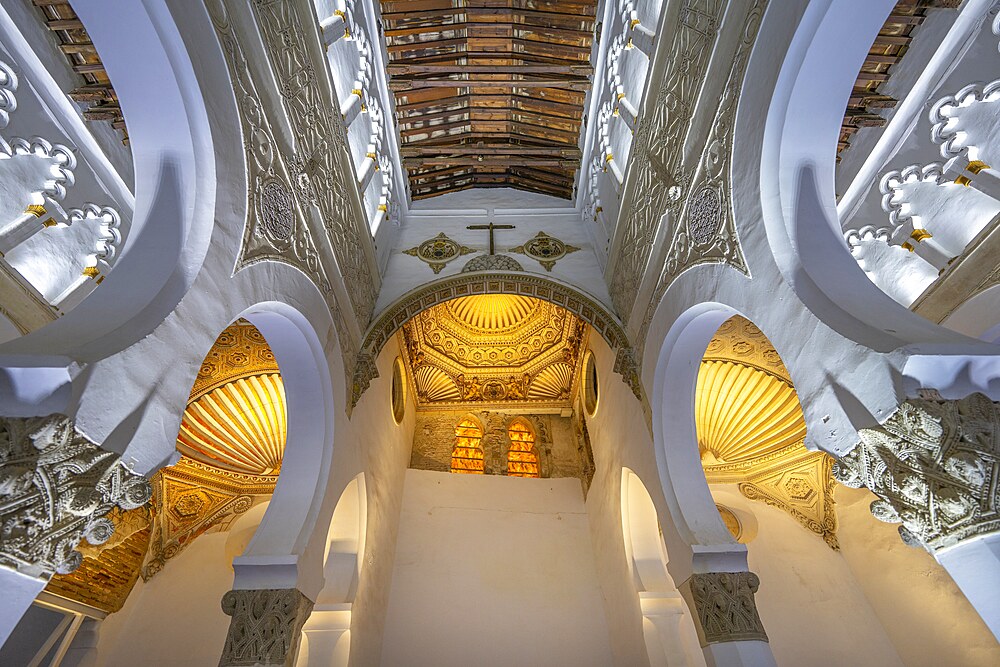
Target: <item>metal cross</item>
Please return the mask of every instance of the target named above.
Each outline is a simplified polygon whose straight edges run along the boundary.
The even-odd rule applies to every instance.
[[[471,225],[466,228],[470,230],[489,230],[489,255],[495,255],[494,229],[514,229],[515,225],[503,224],[495,224],[491,222],[487,225]]]

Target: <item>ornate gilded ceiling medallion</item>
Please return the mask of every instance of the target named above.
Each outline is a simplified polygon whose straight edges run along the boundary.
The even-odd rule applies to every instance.
[[[544,231],[540,231],[536,236],[524,244],[511,249],[510,252],[523,254],[539,262],[546,270],[550,272],[558,260],[573,252],[580,250],[580,248],[567,244],[556,238],[548,235]]]
[[[434,306],[419,313],[403,327],[402,334],[407,363],[411,371],[418,405],[528,402],[555,407],[569,401],[578,369],[581,345],[585,343],[586,325],[575,316],[559,306],[532,297],[502,294],[484,294],[457,298]]]
[[[449,262],[457,257],[475,252],[472,248],[462,245],[451,239],[442,232],[435,237],[427,240],[415,247],[403,251],[404,254],[416,257],[428,264],[435,274],[439,273]]]
[[[838,549],[833,496],[832,457],[805,449],[806,424],[794,388],[777,352],[759,329],[746,319],[737,316],[724,323],[710,343],[701,364],[696,393],[696,424],[703,466],[709,483],[737,483],[743,496],[783,509],[808,529],[822,537],[833,549]]]

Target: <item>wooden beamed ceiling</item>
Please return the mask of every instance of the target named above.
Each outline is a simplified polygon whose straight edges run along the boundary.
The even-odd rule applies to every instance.
[[[590,60],[596,17],[596,0],[381,0],[381,12],[389,59],[389,82],[395,97],[403,163],[408,173],[414,200],[474,187],[510,187],[571,199],[581,156],[579,144],[586,95],[594,72]]]

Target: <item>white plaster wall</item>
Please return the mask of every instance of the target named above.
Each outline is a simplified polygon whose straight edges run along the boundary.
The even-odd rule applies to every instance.
[[[835,492],[839,525],[838,534],[843,559],[847,562],[904,663],[909,667],[936,667],[942,665],[957,665],[975,667],[1000,664],[1000,647],[982,620],[944,569],[924,550],[906,546],[899,537],[896,525],[879,522],[870,513],[869,506],[876,497],[865,489],[853,489],[838,485]]]
[[[572,479],[534,479],[463,475],[417,470],[407,470],[398,544],[381,665],[391,667],[426,665],[433,666],[585,665],[606,666],[611,662],[608,634],[579,481]]]
[[[495,230],[496,254],[506,253],[520,263],[526,272],[539,274],[565,282],[606,304],[610,303],[606,285],[599,270],[588,225],[597,224],[590,221],[584,221],[571,202],[540,194],[502,188],[498,189],[473,189],[417,201],[405,216],[385,271],[382,289],[375,309],[378,313],[406,293],[430,281],[458,274],[463,266],[476,255],[488,252],[488,233],[484,230],[467,230],[468,225],[495,223],[516,225],[514,230]],[[423,260],[401,253],[435,236],[441,232],[462,245],[475,249],[476,253],[456,258],[436,275]],[[537,261],[525,255],[507,253],[508,249],[525,243],[540,231],[544,231],[567,244],[582,248],[557,261],[551,272],[547,272]]]
[[[822,666],[827,667],[869,665],[884,667],[904,664],[845,559],[831,548],[818,536],[808,531],[786,513],[763,503],[749,501],[739,493],[735,484],[711,485],[714,498],[721,504],[753,514],[757,521],[757,534],[748,545],[748,560],[751,571],[757,573],[761,581],[756,603],[778,665]]]
[[[266,509],[266,503],[254,508],[234,523],[229,531],[202,535],[177,556],[169,561],[162,571],[146,583],[140,578],[123,608],[100,623],[97,648],[97,664],[101,667],[132,667],[140,664],[146,667],[185,667],[217,664],[223,648],[230,619],[222,612],[221,599],[232,586],[233,577],[232,558],[244,550]]]

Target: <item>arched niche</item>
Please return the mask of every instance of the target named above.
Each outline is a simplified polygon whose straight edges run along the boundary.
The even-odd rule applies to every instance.
[[[651,667],[705,666],[705,659],[698,645],[697,633],[689,610],[667,570],[668,559],[654,503],[641,479],[630,469],[623,467],[621,485],[621,515],[625,553],[637,594],[643,618],[643,634]]]
[[[471,272],[436,280],[413,291],[382,310],[370,326],[362,342],[354,375],[352,406],[356,405],[372,379],[378,375],[373,362],[388,340],[407,322],[423,310],[459,297],[487,294],[510,294],[532,297],[552,303],[569,311],[591,326],[617,354],[615,369],[637,397],[641,397],[642,391],[630,343],[622,325],[614,315],[597,300],[576,288],[546,277],[528,273]]]
[[[367,526],[367,493],[364,474],[360,472],[344,489],[334,510],[327,538],[327,546],[324,562],[324,583],[311,613],[302,630],[302,642],[296,663],[297,667],[347,667],[350,655],[352,606],[356,596],[364,561]]]

